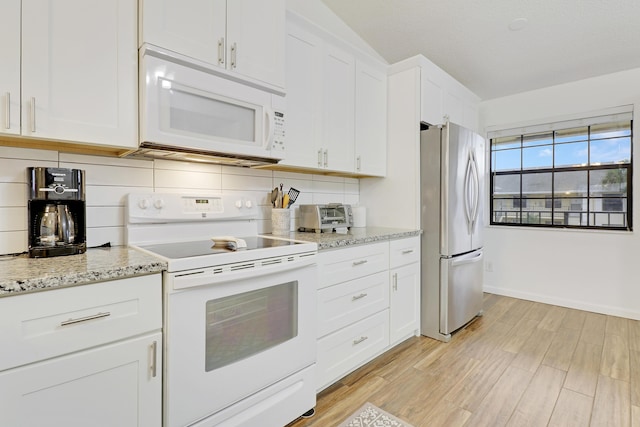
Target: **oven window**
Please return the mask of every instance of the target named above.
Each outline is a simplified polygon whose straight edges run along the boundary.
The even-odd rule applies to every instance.
[[[208,301],[206,303],[206,334],[205,371],[211,371],[262,352],[297,336],[298,332],[298,281],[294,281],[262,289]]]

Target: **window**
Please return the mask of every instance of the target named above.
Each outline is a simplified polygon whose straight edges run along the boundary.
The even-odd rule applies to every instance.
[[[490,219],[492,225],[505,225],[615,229],[632,230],[632,204],[632,113],[628,109],[609,115],[494,132],[490,132]]]

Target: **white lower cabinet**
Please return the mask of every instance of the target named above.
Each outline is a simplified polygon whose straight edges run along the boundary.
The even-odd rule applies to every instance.
[[[392,346],[406,339],[419,333],[420,315],[420,290],[421,286],[420,253],[420,236],[390,241],[390,268],[389,272],[391,285],[390,296],[390,338]]]
[[[320,252],[318,261],[319,271],[317,302],[318,306],[317,377],[317,391],[322,390],[341,378],[397,344],[419,332],[420,248],[420,236],[360,245]]]
[[[158,366],[162,347],[162,336],[161,332],[32,364],[0,373],[0,398],[2,409],[0,413],[0,425],[17,427],[46,426],[84,427],[89,426],[141,426],[156,427],[161,425],[161,366]]]
[[[39,426],[117,426],[156,427],[162,424],[162,286],[160,273],[98,283],[0,298],[0,340],[6,350],[0,356],[0,426],[24,427]]]

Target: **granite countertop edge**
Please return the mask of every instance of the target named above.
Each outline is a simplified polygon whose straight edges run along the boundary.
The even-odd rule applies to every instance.
[[[384,241],[388,241],[422,235],[422,230],[402,229],[379,227],[368,227],[359,229],[353,228],[345,233],[322,233],[292,232],[288,237],[295,240],[312,242],[317,243],[319,251],[358,245]]]
[[[116,246],[109,249],[89,249],[83,254],[60,257],[31,259],[24,255],[3,259],[0,264],[0,298],[9,296],[20,295],[35,292],[89,284],[150,274],[159,273],[167,268],[166,262],[137,250],[124,246]]]

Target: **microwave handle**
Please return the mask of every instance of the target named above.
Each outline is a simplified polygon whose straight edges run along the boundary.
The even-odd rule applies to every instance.
[[[273,145],[275,126],[275,115],[272,109],[268,107],[264,107],[264,148],[267,150],[271,150]]]

